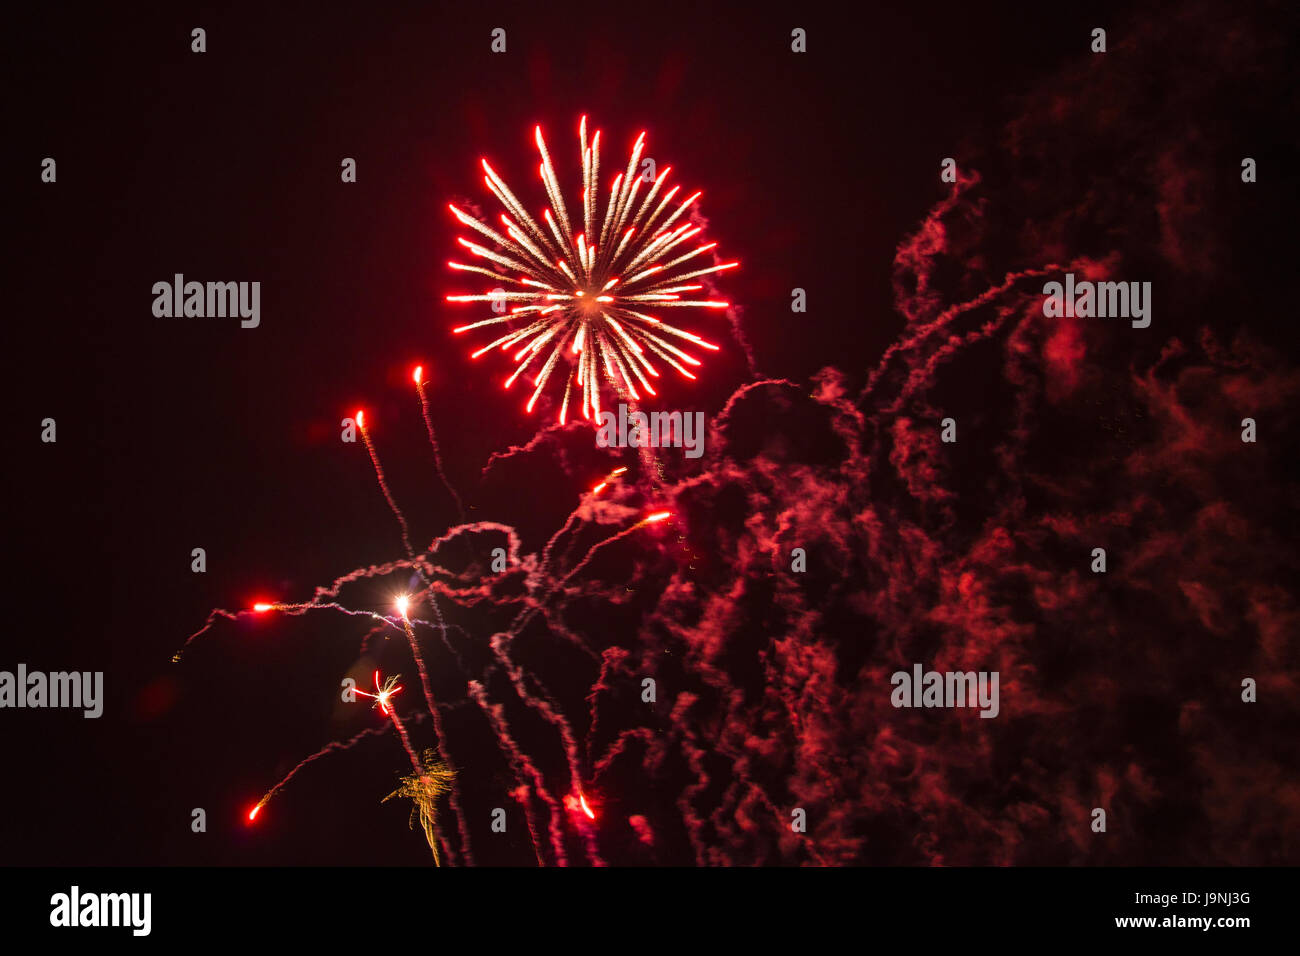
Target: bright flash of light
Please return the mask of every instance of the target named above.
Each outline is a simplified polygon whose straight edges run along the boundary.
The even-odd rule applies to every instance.
[[[258,613],[263,613],[274,609],[275,605],[271,603],[261,602],[253,604],[253,610]]]
[[[580,811],[589,819],[594,821],[596,818],[594,812],[587,802],[583,793],[579,791],[576,797],[571,794],[565,796],[564,801],[565,807],[572,812],[576,812]]]
[[[539,170],[549,201],[540,225],[486,160],[482,161],[487,186],[506,210],[497,229],[449,205],[457,221],[485,238],[491,247],[458,237],[460,246],[489,266],[448,262],[451,269],[486,276],[498,286],[486,293],[446,296],[449,302],[491,302],[496,316],[453,329],[457,333],[509,323],[501,336],[471,354],[474,358],[494,348],[511,351],[516,367],[504,384],[508,388],[530,366],[533,392],[525,407],[530,412],[559,364],[563,363],[564,395],[557,420],[566,422],[572,386],[581,388],[582,413],[588,420],[599,415],[602,389],[636,400],[657,394],[649,379],[660,377],[654,362],[662,361],[687,378],[696,378],[686,367],[702,363],[678,346],[720,349],[695,334],[666,323],[646,310],[674,308],[725,309],[731,303],[692,297],[705,286],[689,281],[737,267],[738,261],[701,266],[696,259],[714,251],[716,242],[689,246],[702,230],[688,219],[678,224],[701,194],[678,201],[679,185],[663,192],[670,166],[651,182],[637,172],[646,143],[643,131],[635,141],[627,168],[613,180],[603,216],[599,210],[600,131],[588,141],[586,116],[578,127],[583,189],[571,219],[539,125],[533,135],[542,161]]]
[[[422,384],[423,372],[422,366],[416,366],[413,373],[413,379],[416,385]]]
[[[250,823],[254,822],[265,801],[261,801],[252,807],[247,816]]]
[[[396,599],[395,604],[397,611],[404,619],[408,618],[409,596],[407,595],[401,595]]]
[[[356,688],[355,692],[364,696],[374,698],[377,706],[385,716],[392,716],[391,698],[404,689],[399,685],[395,685],[399,675],[395,675],[389,678],[381,684],[378,669],[374,673],[374,680],[377,692],[373,694]]]
[[[672,516],[670,511],[663,511],[661,512],[657,512],[647,516],[642,523],[647,524],[654,523],[665,520]]]

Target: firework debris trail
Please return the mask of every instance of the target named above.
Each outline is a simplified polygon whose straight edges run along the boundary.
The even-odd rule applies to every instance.
[[[396,502],[387,482],[386,477],[368,430],[365,425],[364,411],[358,409],[354,419],[361,434],[375,472],[381,490],[391,510],[399,523],[403,545],[408,557],[414,562],[415,554],[410,539],[408,522]],[[422,568],[417,564],[416,569],[422,576]]]
[[[439,445],[434,427],[427,397],[423,366],[417,366],[413,374],[421,405],[422,416],[426,427],[428,439],[433,451],[436,470],[441,481],[455,502],[461,524],[465,524],[467,520],[463,502],[460,495],[445,474]]]
[[[292,768],[249,810],[248,817],[250,822],[255,820],[262,808],[302,770],[308,765],[329,754],[350,749],[367,737],[381,735],[387,733],[387,726],[365,728],[347,740],[330,742],[315,753],[303,759]],[[417,712],[414,716],[417,720],[422,719],[423,715]]]

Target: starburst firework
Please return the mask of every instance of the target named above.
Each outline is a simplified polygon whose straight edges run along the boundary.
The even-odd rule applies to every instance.
[[[494,348],[514,351],[515,370],[504,383],[508,389],[523,372],[541,361],[532,379],[534,389],[526,407],[530,412],[559,364],[565,363],[565,388],[558,421],[565,423],[573,385],[581,388],[583,417],[599,415],[601,385],[634,400],[656,393],[649,379],[660,377],[653,360],[661,360],[688,378],[696,378],[687,368],[701,363],[671,340],[716,351],[719,347],[692,333],[666,323],[644,310],[668,308],[724,309],[729,302],[690,297],[705,287],[690,280],[736,267],[735,261],[698,268],[698,258],[715,249],[715,242],[682,251],[703,230],[689,221],[677,224],[700,196],[699,191],[672,207],[680,186],[662,191],[672,167],[667,167],[651,182],[639,173],[646,133],[638,135],[625,170],[613,180],[603,217],[598,208],[597,181],[600,169],[600,131],[588,143],[586,116],[578,123],[583,185],[577,229],[571,220],[539,125],[534,136],[542,160],[539,170],[550,204],[543,214],[544,230],[485,159],[482,163],[487,186],[504,207],[502,233],[449,204],[458,221],[490,240],[495,249],[459,237],[459,244],[497,268],[449,262],[451,269],[488,276],[502,285],[484,294],[448,295],[449,302],[491,302],[500,315],[453,329],[456,333],[505,324],[506,333],[472,354],[475,358]]]

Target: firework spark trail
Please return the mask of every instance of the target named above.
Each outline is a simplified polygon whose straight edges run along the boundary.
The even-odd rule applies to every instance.
[[[203,625],[186,639],[182,646],[172,657],[173,662],[179,662],[188,646],[197,638],[211,629],[219,618],[237,622],[240,612],[232,612],[222,608],[214,608],[209,613]]]
[[[904,388],[892,403],[879,409],[877,414],[887,414],[895,412],[919,389],[927,385],[940,365],[968,346],[990,336],[1004,326],[1012,316],[1011,309],[1000,311],[998,316],[962,336],[950,336],[947,342],[930,350],[925,362],[911,371]],[[1001,285],[987,291],[976,299],[950,310],[954,315],[945,314],[935,325],[948,322],[957,314],[962,314],[991,301],[1022,279],[1053,274],[1063,270],[1059,266],[1049,265],[1040,269],[1027,270],[1009,274]]]
[[[587,516],[590,512],[587,501],[580,499],[579,504],[569,515],[561,527],[547,541],[541,551],[538,579],[545,579],[551,563],[553,549],[565,533],[572,528],[577,520]],[[619,467],[607,474],[602,481],[592,488],[590,495],[598,495],[612,483],[620,479],[623,474],[627,472],[627,467]]]
[[[489,643],[495,659],[500,664],[511,681],[520,700],[538,713],[558,731],[571,780],[575,782],[581,780],[581,767],[577,741],[570,722],[549,700],[545,686],[535,677],[531,678],[541,693],[530,693],[524,671],[509,655],[508,642],[519,634],[529,617],[519,615],[507,631],[493,636]],[[489,718],[500,739],[507,745],[514,763],[532,777],[538,793],[552,809],[551,826],[553,849],[562,864],[565,858],[558,820],[559,803],[547,788],[540,771],[517,745],[509,732],[502,707],[490,703],[485,687],[477,682],[471,681],[471,692]],[[603,865],[594,842],[588,839],[588,850],[594,862]],[[530,810],[525,803],[524,809],[529,818],[530,831],[535,831]],[[626,531],[634,531],[650,519],[645,519]]]
[[[527,573],[532,573],[524,565],[520,556],[522,545],[517,532],[512,526],[490,521],[480,521],[472,524],[459,526],[431,543],[427,554],[431,557],[435,556],[442,546],[464,534],[475,533],[500,532],[506,534],[508,567],[513,570],[523,569]],[[431,589],[436,591],[463,606],[472,607],[491,598],[490,588],[480,579],[469,581],[462,575],[453,575],[441,567],[434,569],[439,573],[460,583],[462,587],[454,587],[445,581],[437,579],[431,582]]]
[[[554,727],[559,733],[571,780],[576,784],[582,777],[578,743],[570,722],[558,708],[551,703],[545,687],[536,677],[531,678],[541,693],[529,693],[526,674],[510,657],[507,643],[521,632],[536,611],[543,609],[551,596],[585,567],[601,548],[630,535],[645,525],[670,518],[669,512],[655,512],[628,528],[591,546],[581,561],[551,588],[533,607],[524,609],[505,632],[494,635],[490,643],[495,658],[504,668],[521,700]],[[558,823],[556,816],[558,806],[534,764],[518,747],[509,733],[501,710],[494,710],[489,714],[498,735],[508,745],[518,762],[532,776],[540,794],[553,809],[551,820],[552,839],[557,857],[563,860],[564,852],[557,833]],[[582,833],[590,858],[595,865],[604,865],[593,834],[584,829]],[[482,707],[487,701],[486,690],[480,687],[474,692]]]
[[[265,794],[249,812],[248,819],[251,823],[264,806],[292,780],[305,767],[328,754],[350,749],[366,737],[383,735],[388,732],[388,725],[364,729],[345,741],[334,741],[327,744],[317,752],[303,759],[297,764],[269,790]],[[416,720],[422,719],[423,714],[414,714]]]
[[[666,482],[662,463],[657,457],[653,448],[644,443],[638,445],[638,452],[642,467],[642,472],[651,482],[656,491],[662,490]],[[629,404],[629,419],[632,414],[640,411],[639,405],[634,401]]]
[[[417,666],[422,688],[434,726],[436,755],[453,776],[457,770],[444,748],[449,742],[443,727],[440,709],[434,698],[426,665],[408,613],[409,598],[402,597],[398,604],[403,628],[407,637]],[[461,839],[461,845],[467,863],[472,863],[469,853],[468,830],[464,815],[461,811],[456,788],[450,782],[446,788],[453,813],[457,821]],[[447,638],[446,627],[436,603],[436,598],[431,587],[427,592],[428,599],[438,620],[444,643],[452,650]]]
[[[428,438],[433,451],[437,473],[444,486],[454,500],[459,518],[462,524],[466,521],[466,517],[463,502],[459,494],[446,476],[427,398],[422,366],[417,366],[413,374],[421,404],[422,414],[426,427]]]
[[[599,711],[598,704],[601,693],[611,690],[610,677],[616,671],[625,676],[629,676],[626,665],[630,654],[626,649],[619,647],[607,647],[600,654],[600,668],[597,679],[587,697],[589,721],[585,741],[590,759],[593,743],[599,741]],[[596,778],[598,761],[593,764],[593,782]]]
[[[195,640],[210,630],[219,618],[235,621],[248,614],[261,614],[274,611],[290,616],[300,616],[312,610],[329,610],[338,612],[347,616],[367,617],[386,623],[386,618],[374,612],[352,609],[335,602],[320,603],[314,598],[311,602],[286,604],[280,603],[257,603],[251,608],[234,611],[221,608],[213,609],[202,627],[188,637],[181,647],[172,657],[172,662],[179,662],[187,649]]]
[[[536,451],[549,442],[553,441],[557,435],[561,435],[582,427],[580,423],[571,423],[565,424],[553,423],[540,428],[522,445],[512,445],[503,450],[492,452],[480,472],[480,481],[485,480],[494,466],[501,462],[508,462],[516,456]]]
[[[567,865],[567,856],[563,844],[563,832],[560,826],[561,804],[550,793],[542,773],[515,739],[504,716],[504,705],[491,701],[484,686],[479,681],[470,681],[469,691],[487,717],[508,758],[515,768],[516,779],[525,774],[533,780],[533,790],[550,807],[549,828],[550,846],[558,865]],[[523,801],[522,805],[533,837],[539,865],[546,866],[541,854],[542,843],[538,838],[536,824],[528,801]]]
[[[409,597],[403,596],[398,599],[397,606],[401,620],[401,626],[408,640],[420,679],[422,690],[431,713],[437,722],[438,709],[434,699],[428,674],[423,655],[408,615]]]
[[[534,675],[530,678],[539,692],[530,693],[527,684],[530,677],[511,659],[504,635],[494,635],[491,642],[492,649],[503,666],[513,685],[519,698],[535,710],[556,729],[560,737],[563,752],[568,768],[571,786],[581,790],[582,773],[578,742],[570,722],[551,698],[545,685]],[[604,865],[593,843],[588,846],[588,854],[595,865]]]
[[[415,553],[410,540],[408,524],[404,515],[399,508],[388,486],[385,474],[379,460],[368,430],[364,423],[364,411],[358,411],[355,416],[355,420],[363,438],[364,443],[371,460],[382,492],[389,506],[400,524],[402,541],[408,557],[414,561]]]
[[[412,745],[405,725],[394,707],[389,715],[392,719],[394,726],[397,730],[404,748],[412,763],[414,771],[418,774],[423,773],[423,768],[417,755]]]
[[[671,512],[659,511],[648,515],[630,527],[598,542],[588,549],[583,558],[561,578],[541,600],[537,607],[527,611],[529,616],[542,606],[562,587],[589,564],[599,550],[627,537],[648,524],[660,522],[671,517]],[[526,620],[520,623],[519,627],[523,626]]]
[[[527,806],[527,802],[530,798],[530,791],[526,784],[521,783],[516,789],[510,792],[511,797],[516,801],[524,812],[525,821],[528,828],[535,856],[539,867],[545,867],[545,861],[541,853],[541,838],[536,828],[535,821]]]
[[[885,351],[870,374],[859,398],[859,403],[866,403],[871,397],[881,378],[887,373],[890,360],[917,347],[926,339],[938,333],[959,317],[993,301],[1024,279],[1058,273],[1066,268],[1054,263],[1049,263],[1039,268],[1007,273],[1001,283],[988,289],[971,299],[953,304],[930,319],[909,330],[905,337],[891,344]],[[938,354],[932,354],[929,362],[922,368],[912,368],[904,395],[897,397],[891,405],[877,410],[877,414],[889,414],[898,410],[902,402],[937,366],[945,357],[969,343],[950,340],[945,346],[941,346]],[[923,317],[918,313],[909,313],[909,318],[919,322]],[[949,200],[955,201],[961,190],[955,189]],[[933,213],[922,232],[934,221],[937,213]],[[946,212],[946,205],[938,208]],[[992,327],[985,331],[991,333]]]
[[[627,537],[645,525],[667,519],[671,516],[669,512],[656,512],[644,518],[632,526],[598,542],[590,547],[581,561],[551,587],[543,596],[521,610],[505,631],[492,637],[490,644],[499,661],[503,664],[523,699],[540,712],[560,731],[573,765],[577,747],[567,720],[544,700],[534,700],[523,686],[523,671],[513,663],[506,651],[507,640],[516,638],[535,614],[544,609],[550,598],[587,565],[602,548]],[[570,743],[574,743],[574,750],[570,750]]]
[[[543,610],[552,596],[587,565],[601,548],[627,537],[645,525],[663,520],[671,516],[669,512],[656,512],[620,532],[598,542],[588,549],[582,560],[557,582],[539,599],[522,609],[505,632],[494,635],[490,642],[494,654],[514,683],[520,697],[555,727],[561,736],[573,779],[580,779],[576,743],[569,721],[544,698],[537,698],[527,693],[522,670],[511,659],[507,650],[507,642],[517,637],[535,614]]]
[[[448,204],[458,222],[489,240],[500,252],[461,237],[457,243],[494,268],[449,261],[450,269],[488,277],[501,285],[485,294],[448,295],[447,302],[491,302],[497,312],[509,306],[508,313],[454,328],[454,333],[507,324],[508,332],[471,354],[473,359],[495,348],[512,349],[516,370],[505,382],[506,389],[543,354],[547,356],[532,381],[534,389],[525,409],[530,412],[559,364],[566,364],[564,397],[557,420],[566,423],[572,385],[580,386],[582,416],[590,420],[600,414],[602,387],[621,397],[641,398],[638,386],[651,396],[657,395],[649,380],[660,376],[650,358],[663,361],[688,379],[696,378],[686,367],[702,364],[669,339],[717,352],[720,347],[641,310],[649,308],[728,309],[730,302],[681,297],[706,287],[690,281],[738,267],[737,261],[698,268],[685,263],[715,250],[717,243],[706,243],[682,254],[678,248],[703,230],[689,221],[672,228],[702,194],[697,191],[664,217],[680,186],[658,197],[672,167],[665,167],[637,205],[637,194],[646,180],[635,172],[644,148],[645,132],[638,135],[626,170],[613,181],[603,219],[598,214],[599,130],[588,145],[585,115],[578,128],[583,172],[581,232],[575,236],[540,126],[533,133],[542,160],[540,173],[550,204],[542,216],[548,228],[544,231],[487,162],[482,161],[486,184],[509,214],[500,215],[504,233]]]
[[[358,410],[355,419],[360,429],[380,486],[390,507],[400,524],[403,543],[413,569],[425,585],[424,592],[435,615],[444,644],[454,653],[447,636],[447,628],[437,603],[433,585],[425,570],[427,551],[417,559],[410,540],[407,522],[392,494],[368,431],[365,426],[363,412]],[[403,596],[399,607],[404,627],[420,675],[422,687],[435,727],[437,756],[454,778],[455,769],[442,749],[445,742],[439,710],[433,696],[423,656],[407,615],[408,596]],[[424,395],[422,367],[417,367],[413,376],[418,388],[439,473],[445,485],[456,501],[463,516],[460,499],[442,473],[441,459]],[[417,799],[436,864],[438,857],[432,827],[433,810]],[[455,789],[448,778],[447,786],[438,791],[450,790],[450,799],[463,837],[467,835]],[[395,710],[392,715],[419,776],[422,768]]]

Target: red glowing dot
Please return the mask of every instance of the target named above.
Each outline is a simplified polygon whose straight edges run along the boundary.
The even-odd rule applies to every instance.
[[[263,613],[273,609],[274,605],[270,603],[258,602],[253,605],[253,610],[258,613]]]
[[[645,523],[652,523],[665,520],[671,516],[671,512],[667,511],[652,513],[644,519]]]
[[[421,384],[423,371],[422,366],[416,366],[413,373],[413,379],[416,385]]]
[[[358,427],[364,428],[364,419],[362,410],[358,410],[355,415],[355,420]]]
[[[579,799],[582,809],[589,819],[594,820],[596,816],[587,803],[584,795],[579,794]]]
[[[250,810],[248,814],[248,820],[251,822],[255,821],[256,816],[260,811],[262,804],[259,803]]]

